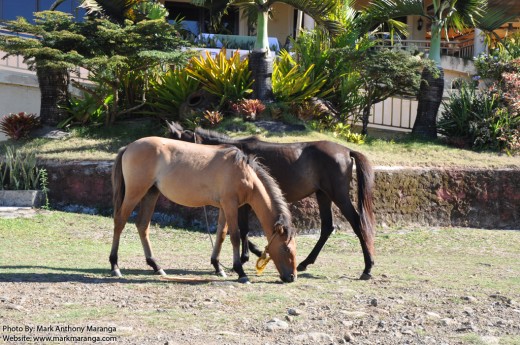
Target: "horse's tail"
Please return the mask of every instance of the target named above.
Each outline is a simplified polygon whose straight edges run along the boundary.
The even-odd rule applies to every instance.
[[[374,172],[368,159],[361,152],[351,151],[351,157],[355,159],[357,177],[358,191],[358,208],[360,220],[361,233],[366,244],[367,242],[373,244],[375,233],[375,220],[373,202]]]
[[[112,169],[112,177],[113,199],[113,208],[114,216],[117,214],[122,204],[125,194],[125,187],[124,178],[122,172],[122,157],[125,151],[126,151],[126,147],[124,147],[119,150]]]

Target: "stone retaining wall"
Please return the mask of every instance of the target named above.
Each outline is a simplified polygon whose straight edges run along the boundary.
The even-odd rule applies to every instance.
[[[497,229],[520,229],[520,170],[508,169],[486,170],[474,169],[402,168],[376,167],[376,184],[374,196],[375,202],[376,218],[379,225],[387,225],[458,226]],[[110,177],[112,162],[75,162],[57,163],[47,162],[45,166],[49,172],[50,202],[53,207],[62,208],[67,205],[80,205],[96,208],[100,213],[107,214],[111,213],[111,186]],[[181,226],[200,226],[204,220],[203,208],[188,208],[176,205],[161,197],[155,210],[171,215],[174,223]],[[294,223],[300,232],[313,232],[320,227],[318,210],[313,196],[291,205]],[[350,227],[335,208],[335,223],[340,228]],[[217,211],[214,207],[208,207],[208,214],[211,224],[215,227]],[[357,190],[354,185],[353,191]]]

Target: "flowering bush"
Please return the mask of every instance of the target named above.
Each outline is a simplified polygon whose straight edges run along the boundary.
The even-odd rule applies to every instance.
[[[520,115],[520,73],[502,73],[502,88],[504,101],[509,111],[513,114]]]
[[[515,65],[510,59],[506,58],[501,58],[500,56],[496,55],[480,54],[474,61],[475,67],[477,71],[479,77],[494,80],[499,80],[504,72],[511,72],[515,70]]]

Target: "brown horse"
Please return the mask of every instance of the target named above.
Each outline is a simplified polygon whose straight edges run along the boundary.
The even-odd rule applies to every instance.
[[[219,265],[219,256],[222,244],[229,229],[233,250],[233,269],[239,276],[239,281],[246,283],[248,279],[243,269],[240,257],[240,237],[237,221],[238,208],[247,203],[252,207],[261,222],[265,235],[269,240],[268,251],[283,281],[292,283],[296,278],[296,245],[288,206],[277,183],[260,164],[246,155],[235,147],[212,146],[200,145],[156,137],[146,137],[138,140],[121,149],[116,158],[112,173],[114,216],[114,235],[110,258],[113,276],[121,276],[118,264],[118,250],[120,237],[128,218],[135,207],[139,204],[139,210],[136,222],[147,262],[157,274],[166,275],[154,259],[149,239],[149,225],[156,202],[160,193],[175,203],[190,207],[209,205],[219,208],[217,239],[211,257],[211,262],[218,275],[225,276]]]
[[[351,225],[360,242],[364,257],[365,267],[360,279],[370,279],[370,273],[374,263],[374,252],[375,222],[372,193],[374,180],[373,170],[367,158],[362,154],[336,143],[328,141],[302,142],[285,144],[265,142],[253,137],[233,139],[219,133],[198,128],[194,132],[184,129],[177,123],[168,123],[171,134],[170,138],[203,144],[234,145],[248,154],[253,154],[268,168],[271,174],[278,182],[288,202],[298,201],[314,193],[316,194],[321,220],[321,232],[319,240],[307,258],[298,265],[298,271],[306,271],[308,264],[313,264],[333,230],[333,223],[331,205],[333,201]],[[261,253],[253,243],[247,241],[248,225],[248,207],[242,207],[239,211],[239,226],[241,231],[243,244],[242,262],[248,261],[247,243],[256,256]],[[349,197],[350,183],[352,178],[353,160],[356,165],[358,188],[358,212],[354,207]]]

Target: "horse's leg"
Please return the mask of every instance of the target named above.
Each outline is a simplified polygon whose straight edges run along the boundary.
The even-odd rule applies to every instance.
[[[238,213],[238,224],[240,231],[242,245],[242,249],[241,262],[244,263],[249,260],[249,251],[253,252],[257,257],[261,256],[262,252],[257,246],[248,239],[249,227],[249,215],[251,210],[251,206],[249,204],[245,204],[239,208]]]
[[[249,211],[250,207],[247,203],[238,209],[238,225],[240,230],[240,234],[242,246],[241,261],[242,263],[246,263],[249,259],[248,233],[249,231],[248,223]]]
[[[131,199],[125,196],[125,197],[118,211],[114,216],[114,229],[112,246],[110,254],[109,260],[111,264],[111,273],[113,276],[122,277],[120,270],[118,266],[118,250],[121,234],[124,228],[131,213],[137,204],[139,200],[136,198]]]
[[[360,218],[359,214],[354,207],[351,201],[348,197],[348,193],[339,201],[335,201],[335,203],[341,211],[352,227],[360,242],[363,253],[364,258],[365,268],[360,278],[362,280],[367,280],[371,278],[371,270],[374,264],[374,240],[372,236],[365,236],[364,234],[365,230],[361,228]]]
[[[300,263],[297,268],[298,271],[305,271],[308,265],[314,263],[323,247],[327,241],[330,235],[333,231],[333,220],[331,208],[332,203],[331,200],[323,191],[320,190],[316,192],[316,196],[319,208],[320,217],[321,221],[321,230],[319,239],[310,253],[305,260]]]
[[[237,273],[239,277],[238,281],[242,283],[249,283],[249,280],[246,274],[245,274],[241,260],[240,251],[241,236],[238,225],[238,205],[234,201],[230,200],[223,202],[221,211],[225,213],[226,221],[230,235],[230,239],[232,244],[233,252],[233,270]]]
[[[211,263],[214,267],[218,276],[225,277],[228,275],[222,269],[220,265],[219,258],[222,246],[222,244],[225,239],[227,232],[227,227],[226,218],[224,212],[220,208],[219,213],[217,231],[215,242],[212,253],[211,258]]]
[[[159,194],[159,190],[154,186],[147,193],[142,199],[140,203],[139,212],[136,221],[136,226],[138,230],[143,248],[147,264],[152,267],[155,273],[162,275],[167,275],[164,271],[157,263],[153,256],[153,252],[149,238],[149,226]]]

